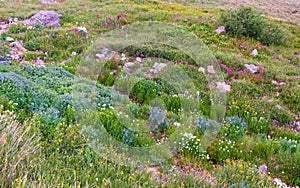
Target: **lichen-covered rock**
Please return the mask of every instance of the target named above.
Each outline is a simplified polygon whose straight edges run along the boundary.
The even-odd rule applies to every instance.
[[[46,10],[42,10],[37,13],[29,19],[25,20],[24,23],[30,25],[34,25],[39,24],[45,26],[49,26],[60,27],[59,20],[61,15],[57,13],[54,11]]]
[[[226,32],[226,28],[223,26],[218,27],[215,31],[216,32],[219,34],[223,33],[221,32]]]
[[[259,66],[256,66],[252,64],[246,64],[244,65],[246,69],[252,73],[254,73],[258,71],[259,70]]]

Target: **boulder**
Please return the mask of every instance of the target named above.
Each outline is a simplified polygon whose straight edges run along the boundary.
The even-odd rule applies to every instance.
[[[56,11],[46,10],[42,10],[37,13],[29,19],[25,20],[24,23],[30,25],[34,25],[39,24],[45,26],[49,26],[60,27],[59,21],[61,16],[61,15],[55,12]]]

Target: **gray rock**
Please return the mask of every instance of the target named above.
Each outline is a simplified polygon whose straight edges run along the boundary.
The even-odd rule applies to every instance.
[[[13,42],[15,40],[13,38],[9,37],[7,37],[5,41],[8,42]]]
[[[226,32],[226,30],[224,26],[219,26],[221,27],[217,27],[219,28],[214,31],[217,32],[219,34],[223,33],[221,32]]]
[[[13,23],[13,20],[10,16],[7,20],[7,24],[9,24]]]
[[[167,66],[167,64],[163,63],[155,63],[153,66],[153,67],[156,71],[157,72],[161,71],[163,68]]]
[[[134,65],[136,63],[132,62],[127,62],[129,63],[123,64],[125,65],[123,66],[128,68]]]
[[[40,1],[44,4],[52,4],[56,3],[56,0],[42,0]]]
[[[246,69],[252,73],[254,73],[258,71],[259,67],[260,66],[256,66],[252,64],[246,64],[244,65]]]
[[[30,25],[34,25],[39,24],[45,26],[49,26],[60,27],[59,21],[61,16],[61,15],[55,12],[56,11],[42,10],[37,13],[29,19],[25,20],[24,23]]]
[[[99,53],[95,55],[96,58],[100,60],[102,60],[106,57],[105,56],[104,54],[99,54]]]
[[[39,58],[38,58],[34,64],[34,65],[39,66],[45,66],[45,62]]]
[[[253,56],[257,56],[258,54],[258,53],[257,49],[254,49],[251,53],[250,55]]]
[[[101,52],[103,54],[107,54],[109,51],[109,49],[105,47],[104,47]]]
[[[136,59],[137,62],[141,63],[142,62],[142,58],[138,57]]]

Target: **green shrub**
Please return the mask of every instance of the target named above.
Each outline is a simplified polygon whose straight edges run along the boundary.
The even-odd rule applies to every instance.
[[[273,45],[271,44],[278,45],[282,44],[284,37],[285,34],[281,28],[275,24],[270,23],[266,23],[264,30],[262,34],[261,38],[257,39],[259,40],[263,43],[267,45]]]
[[[280,96],[279,96],[288,107],[290,110],[296,113],[300,111],[300,89],[297,87],[292,87],[288,86],[290,87],[285,87],[283,88],[281,93]]]
[[[98,83],[99,83],[106,86],[112,86],[114,84],[116,77],[120,71],[120,68],[118,67],[118,63],[111,61],[113,60],[108,60],[110,61],[107,61],[101,70],[100,75],[98,77]]]
[[[278,109],[278,106],[274,103],[270,103],[263,101],[261,103],[257,104],[257,107],[258,111],[263,112],[264,112],[264,117],[265,117],[270,120],[275,120],[279,121],[281,125],[285,125],[295,120],[295,118],[293,114],[284,108],[280,109]]]
[[[127,128],[120,120],[117,116],[115,112],[111,110],[105,110],[101,112],[100,111],[99,117],[101,122],[108,133],[113,137],[119,141],[120,141],[130,146],[134,146],[138,147],[145,146],[149,146],[153,144],[153,140],[149,137],[149,135],[142,132],[138,132],[130,128]]]
[[[31,40],[29,41],[24,43],[24,47],[29,50],[31,51],[40,50],[40,45],[33,40]]]
[[[269,121],[264,118],[261,118],[249,116],[245,118],[246,121],[248,125],[247,129],[248,127],[248,132],[259,134],[267,134],[271,132],[271,127]]]
[[[38,55],[37,53],[33,52],[29,52],[25,54],[24,57],[26,61],[35,60],[37,59]]]
[[[141,104],[149,104],[151,100],[155,98],[157,95],[159,90],[158,85],[154,82],[149,80],[143,79],[142,79],[135,84],[130,92],[129,97],[134,100]]]
[[[226,136],[225,137],[231,140],[235,140],[235,141],[241,138],[245,135],[245,133],[247,126],[246,122],[243,119],[236,116],[231,116],[233,117],[226,117],[225,120],[226,121],[224,125],[222,126],[221,131],[222,134]]]
[[[23,32],[24,32],[28,29],[27,28],[24,24],[13,24],[9,29],[9,33],[17,34]]]
[[[181,109],[181,101],[180,97],[176,96],[162,96],[162,99],[164,102],[168,111],[171,111],[177,114],[178,115]]]
[[[277,168],[270,164],[271,170],[274,175],[274,176],[278,177],[283,181],[287,183],[289,183],[293,185],[300,185],[300,145],[296,144],[292,142],[287,144],[290,146],[296,146],[296,148],[294,148],[295,152],[287,151],[283,151],[282,149],[276,154],[275,161],[270,161],[270,163],[272,162],[278,165]]]
[[[227,11],[221,15],[221,19],[220,23],[225,26],[226,30],[230,35],[235,36],[241,36],[250,37],[260,41],[265,44],[269,45],[273,44],[278,45],[282,43],[284,32],[277,26],[264,20],[264,19],[260,14],[249,7],[243,7],[236,10],[231,10]]]
[[[229,139],[228,139],[221,137],[210,145],[208,149],[208,153],[210,154],[212,160],[216,162],[223,162],[227,159],[232,158],[230,159],[235,159],[240,155],[239,152],[240,152],[236,147],[236,142]]]
[[[195,64],[195,61],[185,53],[173,47],[166,45],[160,45],[149,43],[145,43],[147,44],[142,44],[129,46],[122,50],[123,51],[124,49],[127,53],[128,51],[129,56],[139,56],[154,57],[166,59],[174,62],[177,60],[185,60],[193,64]]]

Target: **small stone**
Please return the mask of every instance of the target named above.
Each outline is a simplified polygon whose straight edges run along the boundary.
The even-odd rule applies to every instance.
[[[126,64],[125,62],[124,67],[128,68],[134,65],[136,63],[130,62],[127,63]]]
[[[95,57],[100,60],[103,60],[105,57],[105,55],[103,54],[96,54]]]
[[[215,71],[213,66],[207,66],[207,69],[208,73],[215,74]]]
[[[5,41],[8,42],[13,42],[15,40],[13,38],[9,37],[7,37]]]
[[[10,16],[7,21],[8,25],[9,24],[13,23],[13,20]]]
[[[52,4],[56,3],[56,0],[42,0],[41,2],[44,4]]]
[[[9,44],[9,47],[13,47],[16,46],[16,42],[13,42]]]
[[[224,82],[216,82],[217,86],[217,89],[221,92],[230,92],[231,88],[232,87]]]
[[[271,83],[277,85],[278,85],[278,82],[274,80],[272,80]]]
[[[201,72],[205,73],[205,68],[201,67],[200,68],[199,66],[198,71]]]
[[[284,108],[282,106],[277,104],[276,107],[279,111],[280,110]]]
[[[138,57],[136,59],[137,62],[141,63],[142,62],[142,58]]]
[[[109,51],[109,49],[104,47],[101,51],[102,54],[107,54]]]
[[[45,66],[45,62],[39,58],[38,58],[35,63],[36,66]]]
[[[163,68],[167,66],[167,64],[163,63],[155,63],[153,66],[153,67],[156,71],[154,72],[158,72],[162,70]]]
[[[122,53],[121,56],[121,60],[124,61],[127,59],[124,53]]]
[[[253,56],[257,56],[258,54],[258,53],[257,49],[254,49],[251,53],[250,55]]]
[[[223,33],[221,32],[226,32],[226,30],[224,26],[219,26],[221,27],[217,27],[219,28],[214,31],[217,32],[219,34]]]
[[[149,69],[150,73],[152,73],[157,74],[157,70],[155,69]]]
[[[259,67],[260,66],[256,66],[252,64],[246,64],[244,65],[246,69],[252,73],[254,73],[258,71]]]

